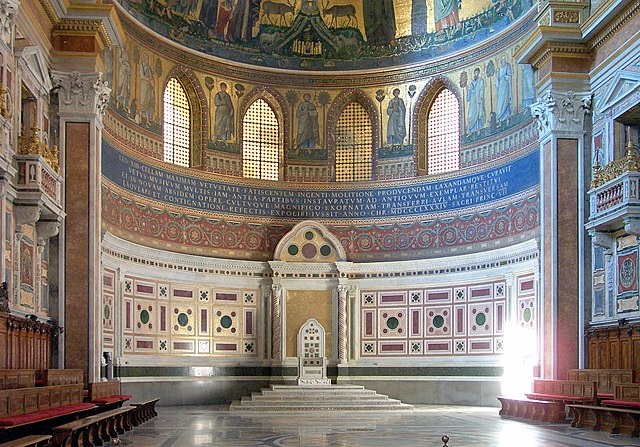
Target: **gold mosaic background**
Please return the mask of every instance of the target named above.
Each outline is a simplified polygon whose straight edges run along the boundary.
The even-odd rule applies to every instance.
[[[321,291],[313,290],[288,290],[286,298],[286,357],[297,357],[297,336],[300,328],[309,318],[315,318],[324,328],[326,332],[325,345],[325,356],[329,359],[332,355],[332,347],[333,341],[332,324],[333,308],[332,291],[328,290]]]

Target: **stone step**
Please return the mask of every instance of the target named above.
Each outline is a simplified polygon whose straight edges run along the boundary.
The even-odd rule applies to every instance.
[[[378,393],[372,390],[367,390],[360,386],[347,385],[311,386],[273,385],[259,392],[255,392],[248,396],[243,397],[240,401],[234,401],[230,406],[231,411],[272,411],[276,412],[285,411],[351,411],[355,410],[378,411],[412,410],[412,406]]]
[[[373,400],[388,399],[388,397],[384,395],[372,394],[356,395],[352,394],[348,395],[322,394],[317,395],[315,394],[310,395],[303,393],[299,394],[279,395],[252,393],[252,396],[243,397],[243,399],[250,399],[263,401],[267,401],[271,400],[275,401],[279,401],[295,399],[309,399],[324,400],[328,399],[347,400]]]
[[[325,390],[329,389],[334,390],[365,390],[364,386],[356,385],[337,385],[331,384],[333,385],[270,385],[268,389],[277,390],[298,390],[302,389],[309,390]]]
[[[235,411],[287,411],[291,412],[300,411],[368,411],[413,410],[413,406],[401,403],[389,405],[367,405],[363,404],[355,405],[349,402],[337,404],[325,405],[308,404],[304,405],[289,405],[291,404],[275,405],[245,406],[236,401],[230,405],[230,410]]]
[[[258,393],[253,393],[260,395],[286,398],[292,396],[304,395],[307,396],[340,396],[346,398],[353,396],[374,396],[378,394],[374,391],[364,390],[359,392],[349,391],[341,392],[337,392],[329,390],[323,391],[315,390],[281,391],[263,390]]]
[[[342,399],[305,399],[307,398],[284,400],[279,401],[269,400],[255,400],[244,398],[240,401],[242,405],[256,406],[261,405],[303,405],[308,403],[313,404],[319,404],[324,405],[348,403],[355,405],[391,405],[400,403],[400,401],[393,399],[380,399],[358,400],[350,400],[346,401]]]

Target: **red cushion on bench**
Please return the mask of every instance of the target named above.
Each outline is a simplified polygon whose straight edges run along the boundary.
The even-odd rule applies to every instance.
[[[614,394],[612,393],[597,393],[597,397],[601,399],[612,399],[614,398]]]
[[[632,407],[640,407],[640,402],[636,401],[632,401],[610,400],[603,400],[600,404],[607,406],[611,406]]]
[[[129,400],[132,396],[133,395],[114,395],[107,397],[94,399],[92,402],[94,403],[101,404],[105,404],[112,403]]]
[[[539,400],[555,400],[568,401],[585,402],[589,402],[593,400],[591,397],[578,396],[556,395],[545,394],[537,393],[530,393],[525,395],[530,399]]]
[[[42,411],[34,412],[21,415],[13,416],[0,419],[0,426],[13,426],[33,422],[48,418],[49,416],[46,411]]]
[[[44,386],[46,385],[46,381],[42,379],[36,379],[35,382],[35,386],[38,387]]]
[[[78,403],[69,405],[45,410],[45,412],[49,413],[50,417],[53,417],[68,414],[74,412],[88,409],[97,407],[96,405],[89,403]]]

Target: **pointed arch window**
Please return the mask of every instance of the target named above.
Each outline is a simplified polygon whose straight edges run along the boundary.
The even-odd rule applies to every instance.
[[[458,98],[451,90],[444,87],[436,96],[431,105],[427,119],[427,164],[428,174],[434,174],[454,171],[459,169],[460,165],[460,110]]]
[[[171,77],[164,91],[163,102],[164,112],[163,116],[164,132],[164,160],[165,162],[187,167],[190,166],[191,113],[190,105],[184,88],[178,79]]]
[[[243,119],[243,177],[267,180],[279,180],[281,145],[280,128],[278,120],[274,111],[264,99],[257,99],[248,109]]]
[[[335,163],[336,181],[342,182],[351,181],[364,181],[372,179],[372,126],[370,118],[364,107],[359,102],[351,102],[346,107],[338,120],[336,127],[336,159]]]

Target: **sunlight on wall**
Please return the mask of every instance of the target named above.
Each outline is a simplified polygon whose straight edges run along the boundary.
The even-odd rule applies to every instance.
[[[507,326],[505,333],[505,348],[504,373],[502,381],[502,394],[506,396],[522,396],[526,393],[531,392],[533,379],[533,368],[537,361],[536,354],[537,350],[535,332],[530,330],[526,330],[516,326],[516,324],[512,323]]]

